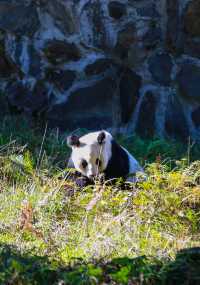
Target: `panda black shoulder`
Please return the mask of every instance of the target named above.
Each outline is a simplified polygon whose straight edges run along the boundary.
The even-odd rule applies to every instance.
[[[122,177],[126,177],[129,173],[129,156],[127,152],[113,139],[111,141],[111,155],[106,168],[104,172],[105,174],[105,178],[108,179]]]

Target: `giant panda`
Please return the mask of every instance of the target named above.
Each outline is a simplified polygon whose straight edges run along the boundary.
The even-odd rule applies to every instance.
[[[136,174],[144,171],[138,162],[127,150],[117,143],[110,133],[104,130],[95,132],[91,132],[83,136],[79,137],[75,135],[68,136],[67,141],[68,145],[72,150],[70,158],[68,162],[68,168],[75,168],[83,177],[87,178],[87,183],[92,181],[102,173],[106,181],[122,177],[125,181],[136,182]]]

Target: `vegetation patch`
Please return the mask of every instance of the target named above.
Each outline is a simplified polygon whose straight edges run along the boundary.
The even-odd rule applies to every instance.
[[[171,141],[167,142],[156,138],[150,141],[145,141],[135,137],[119,137],[118,140],[134,154],[144,166],[148,177],[146,181],[131,185],[130,189],[121,190],[117,184],[112,186],[98,184],[81,189],[76,186],[69,178],[70,170],[66,169],[66,163],[69,153],[65,140],[67,134],[60,134],[55,130],[51,131],[46,127],[42,133],[36,129],[31,130],[21,118],[16,119],[8,117],[1,123],[0,146],[0,284],[182,284],[200,284],[200,236],[199,232],[200,220],[200,177],[199,146],[191,142],[187,145]]]

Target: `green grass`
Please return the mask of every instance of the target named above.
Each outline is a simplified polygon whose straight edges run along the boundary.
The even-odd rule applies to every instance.
[[[200,284],[200,250],[189,249],[200,246],[200,175],[199,146],[195,144],[184,145],[176,142],[162,140],[157,138],[145,141],[133,136],[128,138],[118,137],[119,142],[129,149],[142,163],[148,176],[147,180],[132,186],[132,190],[121,190],[116,186],[97,185],[79,189],[69,180],[66,165],[69,150],[66,145],[66,134],[60,134],[56,131],[31,129],[22,118],[13,118],[9,117],[4,119],[0,127],[0,284],[135,284]]]

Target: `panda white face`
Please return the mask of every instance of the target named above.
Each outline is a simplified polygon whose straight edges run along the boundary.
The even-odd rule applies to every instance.
[[[71,157],[75,167],[78,171],[89,178],[92,178],[96,176],[103,171],[105,167],[105,163],[103,158],[101,154],[101,147],[96,143],[97,144],[89,145],[84,145],[79,147],[75,147],[72,152],[72,156]]]
[[[99,132],[93,132],[79,138],[75,136],[70,136],[68,139],[68,144],[72,149],[71,158],[76,169],[78,171],[83,175],[91,179],[97,176],[105,170],[107,166],[109,160],[111,156],[111,144],[112,136],[104,130]]]

